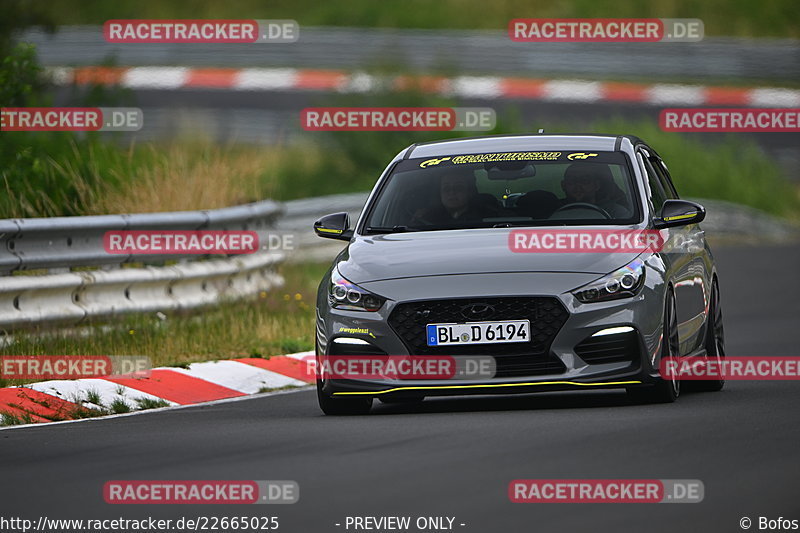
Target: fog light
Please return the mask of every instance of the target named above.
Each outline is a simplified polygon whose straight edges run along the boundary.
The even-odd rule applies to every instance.
[[[627,333],[634,331],[634,328],[629,326],[622,326],[616,327],[608,328],[601,330],[593,334],[592,337],[596,337],[600,336]]]
[[[369,345],[368,342],[361,339],[356,338],[342,337],[336,337],[332,342],[336,344],[360,345]]]

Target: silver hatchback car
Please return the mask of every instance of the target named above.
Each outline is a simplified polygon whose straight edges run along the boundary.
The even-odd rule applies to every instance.
[[[418,402],[435,395],[502,394],[575,389],[624,388],[635,401],[672,402],[679,396],[682,384],[676,373],[664,374],[664,362],[695,358],[724,358],[722,311],[715,264],[699,224],[706,214],[701,204],[679,199],[665,164],[654,150],[637,137],[609,135],[517,135],[461,139],[412,145],[394,157],[378,181],[353,229],[345,212],[324,216],[313,225],[318,236],[348,241],[320,284],[317,300],[316,348],[318,400],[326,415],[367,414],[375,397],[384,402]],[[462,370],[468,358],[488,362],[484,372],[452,372],[448,374],[331,371],[337,362],[360,359],[371,362],[451,360]],[[691,382],[701,390],[721,390],[723,380]]]

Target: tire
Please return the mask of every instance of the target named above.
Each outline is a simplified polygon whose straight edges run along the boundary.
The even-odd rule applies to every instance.
[[[718,282],[715,277],[712,284],[711,300],[709,310],[708,326],[706,329],[706,360],[714,360],[720,363],[725,356],[723,319],[719,293]],[[692,381],[692,385],[694,390],[705,392],[714,392],[722,390],[725,384],[725,379],[713,379],[711,380]]]
[[[672,379],[658,378],[658,382],[652,386],[629,388],[627,391],[629,398],[637,403],[671,403],[676,401],[680,394],[681,383],[676,374]],[[677,323],[677,313],[674,292],[670,286],[665,299],[665,307],[663,323],[663,330],[660,360],[662,361],[679,358],[679,343]]]
[[[365,415],[370,411],[373,402],[372,397],[334,398],[323,392],[322,387],[322,381],[318,379],[316,382],[317,386],[317,397],[320,408],[326,415],[333,416],[342,416]]]

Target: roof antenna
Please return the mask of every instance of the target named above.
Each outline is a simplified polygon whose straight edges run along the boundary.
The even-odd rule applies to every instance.
[[[544,133],[544,129],[542,128],[541,127],[538,131],[539,134],[543,134]]]

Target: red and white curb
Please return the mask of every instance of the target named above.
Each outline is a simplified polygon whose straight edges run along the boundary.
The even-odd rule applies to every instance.
[[[45,381],[18,387],[0,388],[0,412],[37,422],[61,421],[81,417],[75,413],[83,409],[107,410],[115,402],[124,402],[132,411],[139,409],[139,400],[159,401],[168,406],[190,405],[247,396],[269,390],[309,385],[309,373],[304,367],[306,359],[314,357],[314,351],[267,358],[249,358],[193,363],[186,368],[166,367],[153,369],[148,378],[109,378]],[[89,398],[100,403],[90,403]]]
[[[450,77],[430,76],[412,77],[406,76],[382,77],[360,72],[283,68],[243,68],[135,67],[56,67],[48,70],[57,84],[87,84],[116,85],[133,89],[219,89],[249,91],[270,91],[293,90],[332,91],[347,93],[362,93],[385,87],[397,90],[413,88],[426,92],[454,96],[494,99],[521,99],[566,102],[624,102],[654,105],[786,107],[800,107],[800,90],[768,87],[744,88],[675,84],[650,84],[592,81],[568,79],[542,79],[488,76],[464,76]]]

